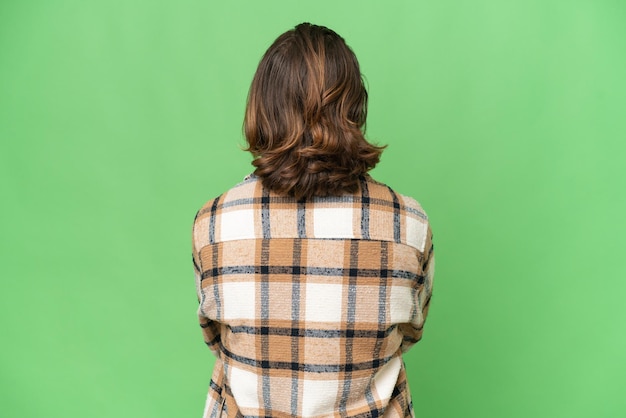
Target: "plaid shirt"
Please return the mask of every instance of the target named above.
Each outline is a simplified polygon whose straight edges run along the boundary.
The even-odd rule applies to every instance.
[[[251,174],[244,181],[220,196],[206,203],[197,214],[193,226],[193,255],[199,304],[198,315],[205,342],[217,357],[203,417],[377,417],[413,417],[413,409],[401,355],[421,338],[432,292],[434,265],[432,234],[426,214],[415,200],[397,193],[367,175],[362,178],[359,192],[349,195],[301,200],[277,195],[263,187],[259,178]]]

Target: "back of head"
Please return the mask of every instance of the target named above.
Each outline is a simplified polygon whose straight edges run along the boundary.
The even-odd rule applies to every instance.
[[[367,113],[367,94],[356,57],[340,36],[328,28],[307,23],[303,23],[278,37],[266,52],[259,65],[250,88],[244,124],[248,148],[254,157],[255,173],[268,188],[280,194],[303,198],[342,194],[357,191],[360,177],[378,163],[383,148],[367,143],[363,134]]]

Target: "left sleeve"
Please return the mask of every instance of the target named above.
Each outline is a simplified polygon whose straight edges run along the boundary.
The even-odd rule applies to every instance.
[[[203,270],[199,250],[196,244],[196,223],[194,219],[194,224],[192,230],[192,256],[198,305],[197,313],[205,344],[207,345],[214,355],[218,356],[218,350],[220,339],[220,334],[218,324],[206,316],[203,311],[204,295],[202,287],[202,274]]]
[[[428,226],[423,253],[418,253],[418,258],[421,262],[420,270],[415,290],[414,299],[414,313],[410,322],[405,324],[399,325],[404,336],[401,348],[403,353],[408,351],[414,344],[421,340],[423,333],[424,324],[428,315],[433,289],[433,281],[435,269],[435,258],[433,240],[433,236],[430,224]]]

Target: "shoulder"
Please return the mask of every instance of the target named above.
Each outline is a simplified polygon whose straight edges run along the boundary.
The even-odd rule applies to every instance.
[[[225,205],[233,205],[237,203],[252,203],[253,199],[258,195],[260,197],[261,192],[259,187],[260,183],[258,177],[251,175],[247,175],[243,180],[243,181],[235,185],[221,194],[205,202],[196,214],[196,219],[205,214],[223,207]]]
[[[411,217],[419,217],[423,222],[428,222],[428,216],[419,201],[412,197],[398,192],[391,187],[368,176],[366,179],[369,191],[372,198],[384,199],[392,201],[395,204],[397,204],[399,210],[407,215]]]
[[[394,239],[399,238],[401,242],[422,252],[428,247],[428,243],[432,238],[432,232],[428,216],[420,203],[414,197],[399,193],[387,185],[372,179],[368,177],[367,185],[372,205],[378,205],[388,217],[393,210]]]
[[[235,185],[218,196],[212,198],[205,202],[195,215],[192,228],[192,233],[196,248],[201,248],[206,245],[216,241],[216,237],[219,233],[216,229],[216,225],[221,223],[219,220],[223,218],[224,213],[232,213],[233,210],[245,210],[239,213],[247,213],[246,209],[252,209],[261,196],[262,193],[259,179],[254,176],[246,176],[243,181]],[[230,216],[229,220],[237,222],[237,217]]]

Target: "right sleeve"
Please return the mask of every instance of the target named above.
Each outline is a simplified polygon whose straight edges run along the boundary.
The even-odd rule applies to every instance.
[[[403,353],[407,351],[422,338],[424,324],[428,315],[433,288],[433,281],[435,269],[435,257],[432,231],[429,223],[423,253],[417,257],[421,260],[421,270],[418,276],[417,285],[414,298],[414,313],[410,322],[406,324],[401,324],[401,329],[404,336],[401,348]]]
[[[217,322],[212,320],[205,315],[203,308],[205,294],[202,285],[202,277],[203,269],[200,254],[197,243],[196,236],[196,223],[194,219],[192,231],[192,256],[198,305],[197,311],[199,323],[205,343],[213,353],[214,355],[218,356],[220,337],[219,327]],[[197,220],[198,214],[197,213],[196,218]]]

